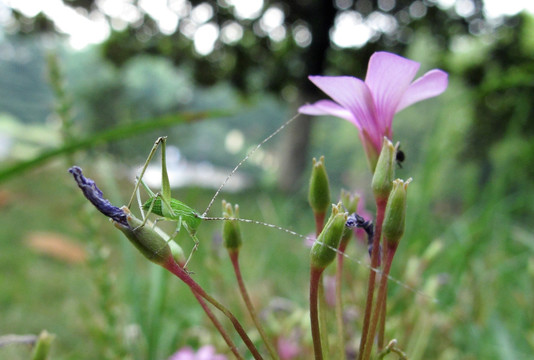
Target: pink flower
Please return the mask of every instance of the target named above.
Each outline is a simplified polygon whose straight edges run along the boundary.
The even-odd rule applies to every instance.
[[[331,276],[325,275],[323,278],[324,289],[325,297],[326,304],[331,307],[335,307],[336,303],[336,283],[335,276]]]
[[[300,347],[297,342],[293,340],[288,338],[280,337],[277,342],[277,349],[281,360],[289,360],[293,359],[298,356],[301,352]]]
[[[349,76],[309,76],[311,81],[334,100],[321,100],[313,104],[308,104],[299,108],[299,112],[310,115],[331,115],[345,119],[351,122],[358,128],[360,137],[370,165],[373,171],[381,149],[383,136],[392,139],[392,123],[394,115],[409,106],[422,100],[436,96],[444,92],[448,84],[448,75],[441,70],[435,69],[428,72],[414,82],[413,80],[419,68],[420,64],[416,62],[388,52],[376,52],[371,56],[365,81]]]
[[[210,345],[205,345],[199,349],[196,353],[192,348],[187,346],[182,348],[172,355],[168,360],[227,360],[227,357],[225,355],[217,354],[215,352],[215,348]]]

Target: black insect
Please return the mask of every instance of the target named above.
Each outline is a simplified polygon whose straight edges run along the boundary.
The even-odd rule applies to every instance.
[[[402,169],[402,162],[404,162],[405,158],[405,154],[400,148],[400,144],[397,148],[395,159],[398,166]]]
[[[368,250],[370,257],[373,249],[374,231],[374,226],[371,220],[366,221],[363,217],[355,213],[349,215],[346,222],[345,226],[349,228],[355,228],[355,227],[364,229],[367,234],[368,238]],[[379,259],[381,258],[380,254],[381,250],[381,246],[379,249]]]

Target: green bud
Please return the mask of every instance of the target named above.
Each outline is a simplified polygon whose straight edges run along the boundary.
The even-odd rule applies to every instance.
[[[130,227],[127,227],[117,222],[113,221],[114,225],[125,234],[125,235],[136,248],[149,260],[160,265],[164,265],[173,254],[166,239],[150,226],[146,225],[142,226],[142,221],[133,216],[127,207],[123,206],[121,209],[127,214],[127,221]]]
[[[186,258],[182,248],[173,240],[167,242],[170,248],[173,257],[176,263],[183,267],[184,266],[186,262]]]
[[[338,203],[337,205],[332,205],[332,212],[326,224],[311,249],[311,266],[315,268],[324,269],[335,259],[336,253],[333,249],[337,249],[345,228],[345,224],[347,217],[347,213],[342,211],[342,204]]]
[[[341,191],[340,198],[343,205],[346,209],[349,214],[351,214],[357,212],[357,208],[360,200],[360,195],[357,193],[350,193],[350,192],[343,189],[341,189]]]
[[[412,181],[410,177],[406,182],[400,179],[393,180],[393,188],[389,196],[385,212],[385,215],[383,225],[383,235],[388,245],[393,246],[397,245],[404,233],[405,228],[406,206],[407,186]]]
[[[372,189],[376,200],[383,200],[387,199],[392,188],[392,182],[394,178],[395,164],[394,160],[396,152],[392,143],[385,137],[384,137],[382,150],[381,150],[372,180]]]
[[[55,338],[55,335],[49,333],[44,329],[39,335],[36,342],[32,355],[32,360],[45,360],[49,358],[50,348],[52,343]]]
[[[325,214],[331,202],[330,197],[329,181],[324,162],[324,156],[321,156],[318,162],[315,157],[313,160],[313,165],[310,180],[308,200],[315,214]]]
[[[223,224],[223,234],[222,232],[224,246],[226,247],[228,251],[238,251],[242,243],[242,239],[239,224],[237,220],[226,220]],[[239,218],[239,206],[235,204],[235,210],[233,209],[231,204],[223,200],[222,204],[223,208],[223,218]]]

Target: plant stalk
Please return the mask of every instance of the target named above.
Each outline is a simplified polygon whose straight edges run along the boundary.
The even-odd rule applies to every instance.
[[[386,312],[387,306],[387,296],[386,296],[383,301],[381,306],[379,322],[378,327],[378,344],[377,342],[378,350],[379,352],[383,350],[384,349],[385,333],[385,327],[387,311]],[[387,289],[388,285],[386,281],[386,290],[385,288],[386,295],[388,290]]]
[[[366,360],[370,359],[373,343],[374,338],[380,315],[382,309],[382,305],[387,295],[387,285],[388,277],[391,267],[392,261],[396,251],[396,245],[394,246],[389,246],[385,249],[387,252],[386,257],[386,261],[384,269],[381,277],[380,282],[377,298],[377,300],[370,325],[370,329],[367,338],[367,343],[365,346],[365,351],[363,355],[362,360]]]
[[[325,213],[324,212],[320,213],[314,214],[315,223],[316,227],[316,237],[320,236],[319,235],[322,231],[324,227]]]
[[[360,342],[359,354],[358,359],[361,360],[364,353],[368,337],[369,327],[372,311],[373,302],[376,278],[376,274],[375,269],[378,269],[379,259],[380,240],[382,231],[382,226],[384,218],[387,199],[377,199],[376,202],[377,207],[375,231],[373,239],[373,247],[371,257],[371,267],[369,277],[367,294],[366,305],[364,315],[364,320],[362,330],[362,336]]]
[[[315,360],[322,360],[323,356],[321,342],[321,334],[319,321],[318,306],[318,290],[320,283],[321,275],[324,269],[312,267],[310,273],[310,291],[309,295],[310,307],[310,315],[311,327],[313,343],[314,348]]]
[[[209,308],[204,300],[200,295],[193,291],[192,292],[205,312],[219,332],[232,352],[238,360],[245,360],[239,353],[235,344],[230,337],[226,331],[210,309]]]
[[[345,349],[345,331],[343,317],[342,289],[342,280],[344,260],[344,254],[348,241],[344,241],[343,238],[339,248],[340,253],[338,253],[337,258],[337,263],[335,279],[335,293],[336,305],[335,309],[338,338],[337,344],[338,348],[338,360],[345,360],[346,356]]]
[[[229,251],[229,255],[234,269],[235,274],[239,287],[240,292],[244,302],[251,317],[260,335],[263,340],[272,359],[279,359],[278,355],[274,347],[267,336],[258,318],[257,314],[248,294],[245,284],[243,280],[239,264],[239,251]]]
[[[263,359],[243,328],[239,322],[229,310],[216,300],[205,292],[199,284],[194,281],[186,271],[177,264],[171,256],[164,265],[162,266],[168,270],[183,281],[186,285],[190,287],[192,291],[199,295],[218,309],[231,321],[235,329],[256,360],[263,360]]]

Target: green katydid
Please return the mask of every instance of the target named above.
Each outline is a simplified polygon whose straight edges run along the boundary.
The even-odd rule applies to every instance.
[[[148,193],[150,198],[141,206],[147,213],[144,217],[143,223],[139,226],[144,226],[148,220],[148,215],[152,213],[161,217],[156,222],[161,219],[169,220],[177,222],[177,227],[175,235],[179,232],[182,226],[183,226],[195,243],[193,248],[185,264],[186,267],[193,253],[198,247],[199,242],[196,236],[196,232],[202,221],[202,216],[192,208],[180,201],[172,198],[166,163],[166,137],[159,137],[152,148],[139,176],[127,207],[130,208],[134,197],[138,192],[139,186],[141,183]],[[155,193],[143,182],[142,178],[150,162],[161,144],[162,174],[162,188],[160,193]]]
[[[216,198],[230,178],[245,161],[257,150],[265,143],[281,131],[299,115],[296,115],[281,126],[265,139],[246,155],[244,159],[239,162],[225,179],[212,198],[203,214],[201,214],[189,206],[182,202],[171,197],[171,192],[169,179],[166,164],[166,137],[159,137],[154,144],[137,180],[127,207],[130,208],[135,196],[139,196],[139,186],[142,185],[148,193],[149,197],[140,207],[147,212],[140,226],[145,226],[149,215],[154,214],[161,217],[155,221],[165,220],[177,222],[177,228],[171,239],[175,237],[182,227],[185,229],[194,242],[193,248],[184,266],[186,267],[195,251],[197,250],[199,243],[196,233],[203,220],[229,220],[222,217],[208,217],[206,216],[210,209]],[[143,176],[151,160],[161,145],[161,161],[162,185],[161,192],[155,193],[144,183]],[[259,224],[273,228],[278,228],[289,233],[293,232],[274,225],[258,221],[245,219],[234,219],[241,221]]]

